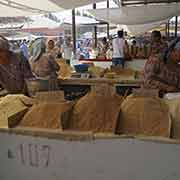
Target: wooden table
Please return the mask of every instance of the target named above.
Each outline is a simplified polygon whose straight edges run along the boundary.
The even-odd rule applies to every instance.
[[[116,79],[98,78],[91,78],[87,79],[79,78],[72,78],[64,80],[59,80],[59,84],[62,89],[63,91],[64,89],[66,99],[69,100],[74,100],[79,98],[83,96],[92,89],[90,88],[101,83],[103,84],[105,83],[113,85],[116,87],[116,90],[118,94],[123,95],[127,93],[128,94],[130,94],[134,88],[140,88],[142,81],[140,80],[122,80]]]
[[[65,85],[91,85],[89,86],[94,85],[101,83],[103,83],[114,84],[116,86],[140,86],[140,85],[142,82],[143,81],[138,79],[134,80],[128,80],[116,79],[100,78],[68,78],[70,79],[60,80],[59,79],[60,84]]]

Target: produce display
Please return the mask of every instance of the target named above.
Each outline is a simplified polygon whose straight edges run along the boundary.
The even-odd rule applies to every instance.
[[[126,100],[122,103],[121,107],[121,111],[118,125],[117,129],[117,133],[120,134],[140,135],[153,136],[170,137],[171,120],[170,117],[167,106],[163,100],[159,98],[151,97],[135,97],[131,96],[126,98]]]
[[[61,131],[78,131],[98,133],[108,133],[120,135],[143,136],[155,136],[178,139],[180,138],[180,107],[179,98],[169,99],[162,99],[158,97],[158,92],[155,90],[151,91],[147,90],[135,90],[129,97],[123,97],[116,94],[115,86],[107,83],[101,84],[92,87],[90,92],[78,100],[76,101],[66,101],[62,91],[43,92],[37,93],[35,97],[31,98],[21,95],[10,95],[0,98],[0,127],[7,127],[12,128],[17,127],[21,127],[49,129],[55,129]]]
[[[71,110],[73,104],[71,103],[63,102],[65,103],[40,103],[36,104],[27,112],[22,120],[19,125],[19,126],[30,127],[41,128],[58,129],[62,130],[63,128],[63,114]]]
[[[60,71],[58,73],[58,78],[63,79],[70,78],[71,77],[72,67],[71,69],[70,65],[67,64],[65,60],[61,59],[58,59],[57,62],[60,67]]]
[[[70,121],[68,129],[72,130],[85,131],[102,132],[106,132],[115,133],[116,126],[120,110],[121,104],[123,100],[123,98],[116,94],[115,89],[112,87],[105,84],[106,85],[100,85],[96,87],[93,88],[91,92],[86,95],[79,100],[74,107],[71,120]]]
[[[0,126],[7,127],[12,127],[16,126],[24,115],[28,110],[28,107],[32,106],[34,103],[34,101],[32,99],[22,95],[8,95],[0,99]]]

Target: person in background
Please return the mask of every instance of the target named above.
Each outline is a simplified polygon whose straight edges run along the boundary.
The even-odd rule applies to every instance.
[[[53,40],[49,40],[47,46],[47,53],[51,54],[54,58],[56,58],[59,51],[58,47],[55,46],[55,42]]]
[[[106,37],[105,36],[102,40],[101,42],[100,40],[99,47],[101,56],[102,55],[106,56],[107,50],[108,52],[109,45]]]
[[[25,39],[24,39],[20,46],[20,49],[22,53],[27,60],[29,60],[29,53],[28,46]]]
[[[26,61],[22,60],[22,57],[11,51],[10,50],[9,44],[7,39],[6,39],[2,36],[0,36],[0,83],[2,87],[8,91],[8,93],[17,94],[17,93],[20,94],[22,93],[27,95],[28,93],[27,91],[26,80],[30,79],[34,77],[31,71],[28,61]]]
[[[123,69],[125,65],[125,51],[127,43],[124,38],[124,34],[123,30],[121,30],[117,32],[118,37],[112,40],[114,41],[112,43],[113,47],[113,58],[112,60],[113,66],[122,66]]]
[[[51,79],[56,79],[57,77],[57,73],[59,70],[60,69],[56,61],[55,60],[54,56],[53,56],[50,54],[46,53],[46,47],[45,43],[43,39],[37,39],[32,45],[32,56],[30,59],[30,63],[32,71],[37,78],[40,79],[48,80]]]
[[[65,41],[64,43],[63,50],[64,55],[64,59],[66,59],[67,63],[70,64],[70,60],[72,56],[73,51],[73,47],[71,42],[71,38],[69,36]]]
[[[160,31],[156,31],[156,30],[152,32],[151,39],[152,43],[151,41],[149,56],[156,54],[162,53],[166,50],[168,46],[166,42],[162,41],[161,35]]]
[[[167,92],[175,91],[179,91],[180,89],[180,64],[179,66],[180,58],[180,38],[179,38],[174,41],[164,53],[160,53],[151,55],[146,63],[144,70],[144,87],[147,88],[154,89],[158,89]]]
[[[136,57],[140,59],[145,59],[145,45],[141,43],[138,49],[138,51]]]
[[[130,51],[130,55],[132,59],[133,59],[137,58],[138,48],[136,40],[133,40],[132,43]]]

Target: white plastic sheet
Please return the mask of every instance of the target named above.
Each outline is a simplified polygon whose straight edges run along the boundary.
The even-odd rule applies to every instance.
[[[152,23],[145,24],[135,25],[128,25],[126,26],[129,32],[133,35],[139,35],[144,34],[144,33],[149,31],[153,29],[154,28],[159,27],[160,25],[165,23],[166,22],[168,21],[166,20],[162,21],[160,21]]]
[[[47,12],[53,12],[62,11],[63,9],[55,4],[48,0],[12,0],[10,1],[14,2],[12,3],[12,6],[18,7],[16,8],[11,7],[11,4],[8,5],[6,2],[7,1],[2,0],[1,2],[0,0],[0,17],[14,17],[23,16],[27,16],[44,13]],[[5,3],[6,5],[1,4],[1,3]],[[13,4],[14,3],[19,3],[16,5],[17,4]],[[22,7],[25,9],[20,9]],[[35,10],[31,10],[31,8],[33,9]]]
[[[161,21],[165,20],[169,18],[180,14],[180,3],[176,3],[178,4],[150,5],[137,6],[125,7],[117,8],[103,9],[89,10],[90,13],[95,16],[98,20],[102,20],[116,24],[134,25],[141,24],[153,23],[154,22]]]
[[[90,4],[100,2],[104,0],[49,0],[51,1],[63,8],[68,9],[72,9],[77,7],[84,6]]]

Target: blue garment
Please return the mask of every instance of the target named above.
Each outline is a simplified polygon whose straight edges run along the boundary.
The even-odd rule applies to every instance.
[[[28,60],[29,60],[29,56],[28,45],[27,47],[26,43],[22,43],[20,47],[21,50],[23,54],[26,58]]]
[[[112,61],[113,66],[117,66],[122,65],[122,68],[124,68],[125,64],[125,59],[123,58],[113,58]]]

